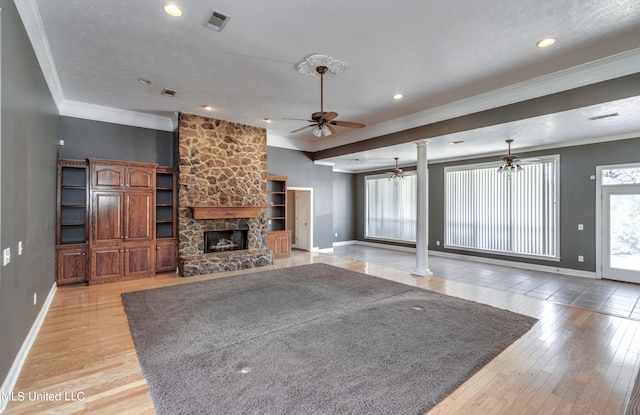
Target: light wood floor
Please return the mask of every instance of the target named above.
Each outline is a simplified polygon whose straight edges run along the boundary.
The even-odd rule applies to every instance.
[[[289,259],[278,260],[272,269],[317,262],[326,263],[443,293],[480,302],[536,317],[540,320],[531,330],[430,411],[430,415],[530,414],[623,415],[640,363],[640,322],[573,307],[556,304],[514,293],[433,277],[413,277],[406,271],[325,254],[296,253]],[[58,288],[49,312],[26,362],[14,391],[14,397],[23,392],[24,401],[15,400],[9,403],[6,414],[153,414],[154,410],[145,380],[139,366],[120,298],[120,293],[233,275],[238,273],[227,273],[215,276],[204,276],[185,279],[169,275],[154,278],[88,287]]]

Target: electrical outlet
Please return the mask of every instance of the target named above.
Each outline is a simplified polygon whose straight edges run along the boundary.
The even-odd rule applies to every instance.
[[[583,229],[584,231],[584,225],[582,224],[578,224],[578,230],[582,231]]]
[[[33,297],[33,305],[37,305],[37,292],[34,292]]]
[[[18,254],[19,256],[22,255],[23,251],[23,243],[24,242],[20,241],[18,243]]]
[[[436,241],[436,245],[439,246],[440,245],[440,241],[438,241],[440,240]]]
[[[11,255],[10,248],[7,248],[3,250],[3,266],[5,266],[9,264]]]
[[[578,257],[578,262],[584,262],[584,256],[580,255]]]
[[[65,144],[64,139],[63,141],[62,139],[58,141],[58,143],[60,146],[64,146]]]
[[[336,231],[335,235],[336,239],[338,237],[338,233]]]

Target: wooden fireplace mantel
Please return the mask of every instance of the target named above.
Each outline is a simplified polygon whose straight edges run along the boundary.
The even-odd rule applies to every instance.
[[[241,218],[256,218],[260,217],[260,209],[265,208],[262,206],[229,206],[223,207],[195,206],[192,207],[194,219],[218,219]]]

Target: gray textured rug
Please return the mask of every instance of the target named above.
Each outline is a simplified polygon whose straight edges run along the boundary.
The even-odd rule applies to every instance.
[[[312,264],[123,294],[122,299],[139,359],[158,414],[423,414],[531,328],[536,319],[514,313],[323,264]]]

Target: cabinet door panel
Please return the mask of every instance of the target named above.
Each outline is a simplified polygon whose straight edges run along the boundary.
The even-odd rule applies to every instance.
[[[112,242],[123,240],[122,218],[122,205],[123,193],[119,192],[94,192],[93,197],[92,222],[93,220],[92,239],[93,242]]]
[[[88,264],[87,249],[85,245],[81,247],[58,248],[57,253],[57,284],[59,285],[83,283],[88,281]]]
[[[148,276],[154,274],[154,255],[153,257],[154,250],[151,244],[148,245],[132,246],[125,247],[125,263],[124,261],[125,268],[124,272],[125,276]]]
[[[154,188],[154,181],[155,177],[154,173],[151,169],[147,168],[141,168],[129,167],[126,171],[126,188],[130,190],[150,190]]]
[[[175,271],[177,264],[177,246],[176,242],[172,240],[168,242],[157,242],[156,261],[156,272],[160,272]]]
[[[108,247],[106,248],[98,248],[92,249],[92,262],[91,283],[100,282],[100,280],[108,281],[117,279],[121,276],[122,268],[122,247]]]
[[[125,194],[125,224],[124,235],[126,241],[147,240],[152,240],[153,236],[154,222],[154,212],[153,193],[141,193],[131,192]]]
[[[92,166],[92,188],[111,189],[121,189],[124,182],[124,167],[120,166],[106,165],[96,164]]]

